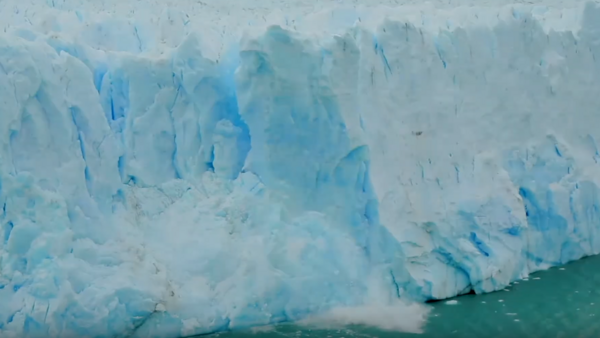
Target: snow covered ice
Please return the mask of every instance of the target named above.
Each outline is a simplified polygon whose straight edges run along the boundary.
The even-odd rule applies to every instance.
[[[384,320],[410,322],[395,328],[417,332],[427,310],[405,303],[499,290],[532,272],[600,252],[600,154],[598,147],[600,116],[600,7],[594,3],[547,1],[536,4],[509,4],[504,1],[447,1],[422,4],[418,1],[242,1],[2,0],[0,10],[0,337],[178,337],[305,319],[321,314],[359,318],[361,306],[372,315],[379,309]]]

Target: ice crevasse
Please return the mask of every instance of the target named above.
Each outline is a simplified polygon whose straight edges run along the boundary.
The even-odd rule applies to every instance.
[[[600,118],[600,7],[595,3],[550,2],[524,5],[487,1],[475,7],[465,3],[424,5],[342,1],[325,6],[316,1],[272,11],[276,3],[233,2],[15,1],[0,2],[0,316],[0,337],[179,337],[302,319],[337,308],[446,298],[472,291],[479,293],[495,291],[533,272],[600,252],[600,156],[598,145]]]

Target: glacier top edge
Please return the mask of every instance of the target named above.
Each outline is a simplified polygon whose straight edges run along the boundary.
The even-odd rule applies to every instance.
[[[513,0],[508,3],[498,0],[477,1],[455,0],[421,2],[414,0],[340,0],[333,2],[309,1],[279,1],[273,0],[251,1],[155,1],[149,5],[147,1],[122,1],[110,0],[89,2],[81,0],[34,0],[24,1],[9,0],[0,2],[0,27],[5,32],[25,30],[28,36],[47,36],[65,38],[105,51],[127,51],[135,54],[160,55],[181,44],[184,38],[191,33],[199,33],[206,54],[213,54],[213,59],[219,59],[232,44],[236,45],[245,33],[263,32],[266,27],[274,25],[313,36],[340,34],[357,25],[373,32],[386,20],[404,22],[430,32],[476,26],[488,27],[527,16],[534,17],[545,31],[570,31],[576,34],[580,29],[585,6],[596,1],[571,1],[549,0],[533,3],[520,0]],[[100,40],[110,40],[116,37],[123,43],[108,46]],[[124,41],[135,41],[136,48],[122,47],[131,44]]]

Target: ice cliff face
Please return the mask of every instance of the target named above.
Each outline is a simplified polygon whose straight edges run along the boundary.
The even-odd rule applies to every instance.
[[[497,290],[533,271],[600,253],[600,154],[598,150],[600,92],[600,8],[593,3],[575,7],[523,6],[464,8],[352,6],[282,13],[256,9],[177,3],[167,9],[157,4],[64,1],[0,3],[0,16],[4,30],[0,35],[0,336],[110,337],[115,336],[176,337],[300,319],[341,306],[390,305],[398,298],[411,300],[440,299],[475,290],[479,293]]]

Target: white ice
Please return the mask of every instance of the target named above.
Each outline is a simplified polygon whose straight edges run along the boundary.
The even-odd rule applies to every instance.
[[[183,1],[2,0],[0,12],[0,337],[177,337],[317,318],[419,332],[427,309],[412,302],[499,290],[532,272],[600,252],[600,154],[598,147],[600,116],[600,7],[594,3],[551,1],[507,5],[505,1],[436,1],[421,5],[421,1]]]

